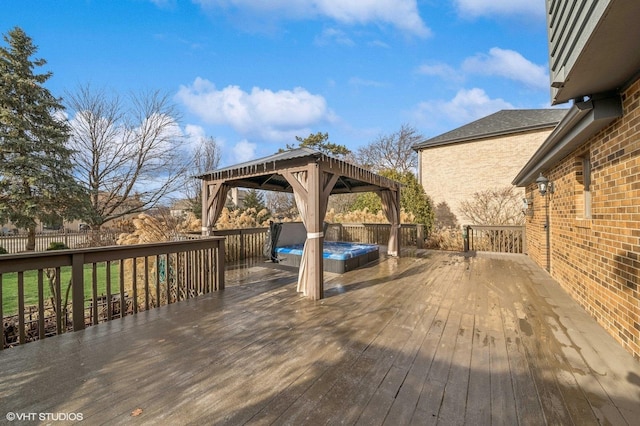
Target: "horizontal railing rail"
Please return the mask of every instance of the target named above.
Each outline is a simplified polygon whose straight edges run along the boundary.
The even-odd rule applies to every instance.
[[[40,232],[36,233],[35,240],[36,246],[34,251],[46,251],[51,243],[62,243],[69,248],[83,248],[114,245],[120,233],[119,231],[106,230],[92,231],[91,230],[70,232],[65,230],[57,231]],[[26,247],[28,237],[26,233],[19,233],[4,235],[0,234],[0,247],[2,247],[9,253],[15,253],[24,252]]]
[[[211,292],[224,288],[225,247],[223,237],[208,237],[199,239],[127,246],[116,246],[4,255],[0,256],[0,316],[3,320],[3,332],[0,338],[0,349],[57,334],[85,329],[85,327]]]
[[[505,253],[526,253],[526,236],[525,227],[517,225],[513,226],[504,225],[500,226],[474,225],[469,225],[464,228],[464,247],[465,251],[479,251]]]

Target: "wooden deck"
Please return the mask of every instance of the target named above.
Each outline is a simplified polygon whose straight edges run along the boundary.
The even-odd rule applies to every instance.
[[[0,360],[0,423],[5,422],[5,413],[80,413],[87,424],[390,424],[552,425],[637,424],[640,418],[640,365],[576,305],[541,269],[523,255],[480,255],[468,257],[459,254],[426,251],[398,259],[391,258],[344,275],[326,275],[326,298],[315,303],[296,294],[294,272],[257,265],[228,272],[227,290],[1,352]]]

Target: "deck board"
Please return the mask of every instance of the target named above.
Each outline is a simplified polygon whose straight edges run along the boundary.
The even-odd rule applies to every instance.
[[[640,365],[609,336],[542,271],[525,256],[479,254],[475,256],[420,250],[416,255],[396,259],[383,257],[379,263],[341,275],[325,275],[325,299],[313,302],[299,296],[295,291],[296,271],[256,264],[228,272],[226,290],[86,329],[0,352],[0,424],[5,412],[78,412],[91,424],[356,424],[365,425],[388,424],[633,424],[640,416]]]

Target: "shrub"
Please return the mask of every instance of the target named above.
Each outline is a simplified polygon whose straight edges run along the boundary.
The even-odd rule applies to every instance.
[[[457,251],[463,251],[463,243],[462,232],[459,227],[443,227],[435,230],[430,234],[425,244],[426,248],[442,250]]]
[[[62,242],[55,242],[55,241],[50,243],[48,248],[45,250],[49,251],[52,250],[56,250],[69,249],[69,247],[65,244]]]
[[[0,246],[0,255],[4,254],[8,254],[8,252],[4,247]]]

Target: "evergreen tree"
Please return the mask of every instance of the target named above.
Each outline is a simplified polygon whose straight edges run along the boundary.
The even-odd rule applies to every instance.
[[[249,189],[245,194],[243,201],[243,211],[258,219],[258,216],[260,216],[262,221],[268,220],[271,216],[271,212],[266,208],[264,193],[256,189]],[[267,211],[265,215],[259,215],[263,210]],[[253,214],[248,210],[254,209]]]
[[[59,223],[61,219],[70,219],[78,217],[84,200],[83,191],[71,174],[70,151],[65,145],[69,135],[69,129],[62,117],[63,105],[42,85],[52,76],[51,72],[37,74],[33,70],[46,64],[44,59],[31,59],[38,49],[22,29],[16,27],[3,36],[8,47],[0,47],[0,224],[9,220],[19,227],[30,231],[26,249],[35,250],[35,232],[37,222],[48,223]]]
[[[264,194],[256,189],[248,189],[243,200],[243,208],[246,210],[252,208],[258,212],[266,207],[264,200]]]
[[[400,199],[400,207],[415,216],[415,222],[425,225],[425,232],[429,234],[434,224],[435,218],[434,209],[431,198],[427,195],[415,176],[412,172],[401,172],[394,170],[385,170],[379,173],[390,179],[398,181],[402,183]],[[355,202],[351,207],[351,211],[367,208],[371,213],[376,213],[382,209],[382,205],[380,197],[373,192],[359,194]]]
[[[328,133],[317,132],[316,134],[310,134],[308,137],[304,138],[297,136],[295,137],[299,144],[298,146],[287,144],[286,151],[298,148],[309,148],[323,153],[327,155],[342,159],[347,159],[353,153],[344,145],[336,144],[329,141],[329,137]],[[281,149],[280,148],[279,152],[282,152],[286,150]]]

